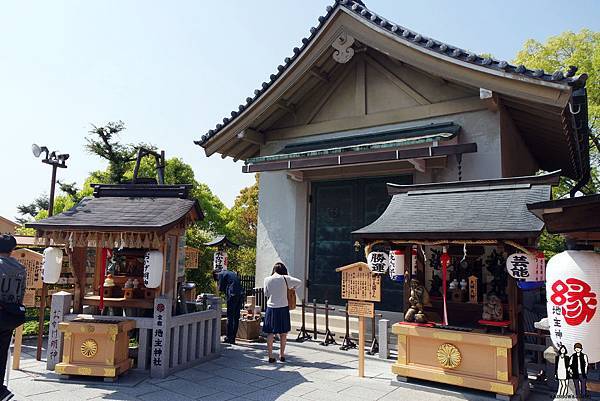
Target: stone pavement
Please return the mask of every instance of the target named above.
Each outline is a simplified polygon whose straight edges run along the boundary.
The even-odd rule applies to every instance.
[[[108,384],[98,381],[58,382],[45,372],[45,363],[35,361],[33,344],[25,343],[20,371],[11,371],[10,387],[16,395],[14,399],[19,401],[38,400],[48,401],[117,400],[172,401],[195,400],[251,400],[258,401],[281,400],[323,401],[384,400],[439,401],[491,399],[482,393],[472,393],[451,395],[437,393],[427,389],[420,390],[392,385],[391,361],[384,361],[374,358],[366,358],[366,378],[357,378],[357,351],[353,350],[347,352],[339,351],[337,346],[323,347],[313,343],[290,343],[287,350],[287,362],[270,364],[266,360],[266,344],[224,347],[221,357],[175,374],[165,379],[157,380],[128,374],[121,379],[122,383]],[[534,395],[529,400],[550,400],[549,395]]]

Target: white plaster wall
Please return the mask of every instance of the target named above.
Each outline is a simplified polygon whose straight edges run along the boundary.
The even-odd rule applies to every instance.
[[[289,274],[304,281],[305,277],[306,255],[305,249],[306,245],[308,195],[308,183],[294,181],[288,178],[286,172],[265,172],[260,174],[259,187],[259,207],[257,233],[256,282],[257,286],[262,286],[263,279],[271,274],[274,263],[281,261],[288,267]],[[304,286],[296,291],[301,298],[304,291]]]
[[[308,199],[309,183],[300,183],[287,178],[286,172],[262,172],[259,178],[259,208],[257,242],[257,285],[261,285],[263,278],[271,274],[273,264],[280,260],[288,267],[290,274],[301,279],[306,279],[308,251],[307,241],[308,219]],[[459,143],[477,142],[478,149],[476,153],[463,154],[462,163],[462,180],[497,178],[502,177],[500,130],[500,114],[485,110],[473,112],[415,121],[393,125],[398,128],[405,128],[440,122],[455,122],[462,127],[458,139]],[[458,180],[456,157],[449,155],[447,169],[429,170],[424,173],[414,172],[414,183],[442,182]],[[261,148],[261,155],[268,155],[276,153],[287,144],[316,140],[314,135],[313,137],[270,142]],[[321,139],[347,136],[348,132],[319,135]],[[302,297],[303,291],[297,293]]]

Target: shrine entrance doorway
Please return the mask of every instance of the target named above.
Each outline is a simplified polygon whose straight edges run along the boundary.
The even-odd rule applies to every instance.
[[[358,179],[313,182],[311,186],[309,263],[308,286],[308,300],[317,299],[318,303],[326,300],[335,305],[345,304],[340,295],[340,276],[334,269],[359,261],[365,261],[363,249],[356,253],[350,232],[374,222],[387,207],[391,199],[387,192],[386,183],[412,184],[412,175],[383,177]],[[377,305],[379,310],[401,311],[403,303],[403,285],[392,282],[386,274],[382,281],[382,302]]]

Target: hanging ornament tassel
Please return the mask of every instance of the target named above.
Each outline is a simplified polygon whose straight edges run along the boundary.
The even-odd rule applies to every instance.
[[[449,255],[448,255],[446,247],[443,247],[442,253],[440,257],[440,261],[442,266],[443,296],[443,324],[448,326],[447,307],[447,269],[450,259]]]
[[[467,254],[467,245],[465,242],[463,245],[463,257],[460,262],[463,263],[461,262],[465,261]]]

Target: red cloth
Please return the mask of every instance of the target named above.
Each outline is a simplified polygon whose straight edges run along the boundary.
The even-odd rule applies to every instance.
[[[444,247],[443,253],[440,258],[440,260],[442,267],[443,292],[443,324],[448,326],[447,307],[447,269],[450,259],[450,258]]]

